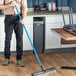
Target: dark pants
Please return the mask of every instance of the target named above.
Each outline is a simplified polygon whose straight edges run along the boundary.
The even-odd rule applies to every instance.
[[[22,24],[21,24],[18,16],[6,15],[5,18],[5,47],[4,52],[5,58],[10,58],[10,44],[12,36],[13,30],[14,30],[16,37],[16,47],[17,55],[16,56],[17,60],[20,60],[22,58],[23,46],[23,28]]]

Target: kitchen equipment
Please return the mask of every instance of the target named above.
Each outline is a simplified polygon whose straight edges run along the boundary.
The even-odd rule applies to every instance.
[[[48,11],[56,11],[56,3],[54,2],[49,2],[48,1],[47,6]]]
[[[56,11],[56,3],[54,2],[52,2],[52,11]]]
[[[39,6],[35,6],[34,9],[34,11],[46,11],[47,9],[46,4],[40,4]]]

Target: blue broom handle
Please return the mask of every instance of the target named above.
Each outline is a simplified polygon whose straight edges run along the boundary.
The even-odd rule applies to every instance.
[[[33,42],[32,42],[27,30],[25,26],[25,24],[23,24],[23,26],[27,35],[30,42],[32,46],[37,59],[40,65],[41,66],[42,66],[41,62],[39,58],[36,50],[33,44]],[[22,18],[20,14],[16,5],[15,6],[16,10],[19,16],[20,20],[22,20]]]

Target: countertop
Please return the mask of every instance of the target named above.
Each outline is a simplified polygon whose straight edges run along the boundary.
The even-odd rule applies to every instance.
[[[35,12],[28,12],[27,15],[28,16],[38,17],[39,16],[45,16],[58,15],[62,15],[62,13],[60,12],[39,12],[41,13]],[[64,12],[64,14],[68,14],[68,12]],[[76,13],[72,13],[75,14],[76,16]]]
[[[51,15],[57,15],[62,13],[58,12],[39,12],[41,13],[35,12],[28,12],[27,15],[30,16],[44,16],[48,15],[46,16]]]
[[[39,17],[43,16],[46,17],[44,16],[56,15],[61,15],[63,13],[59,12],[39,12],[41,13],[35,12],[29,12],[28,11],[27,16],[35,17]],[[1,15],[0,13],[0,17],[3,17],[5,15]],[[68,12],[64,12],[64,14],[68,14]],[[76,13],[72,13],[75,15],[76,15]]]

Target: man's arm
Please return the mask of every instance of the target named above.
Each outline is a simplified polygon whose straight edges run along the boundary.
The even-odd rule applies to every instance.
[[[6,9],[11,7],[15,5],[16,3],[17,2],[13,1],[11,3],[4,5],[0,5],[0,9]]]
[[[22,23],[25,23],[27,14],[27,9],[22,11],[22,17],[23,15],[22,19]]]
[[[6,9],[12,6],[9,4],[5,5],[0,5],[0,9]]]
[[[27,12],[27,1],[25,0],[23,0],[23,2],[22,6],[23,4],[22,9],[22,15],[23,17],[21,23],[23,23],[24,24],[26,20]]]

